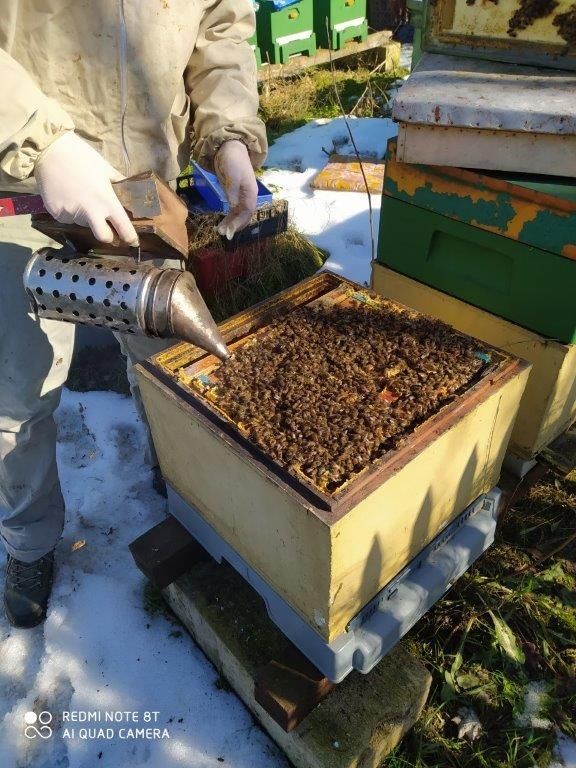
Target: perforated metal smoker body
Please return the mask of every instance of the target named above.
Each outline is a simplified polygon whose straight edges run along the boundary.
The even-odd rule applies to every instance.
[[[24,284],[31,300],[33,309],[38,316],[62,321],[106,327],[115,331],[188,341],[225,360],[229,351],[198,289],[192,274],[178,269],[161,268],[111,256],[98,256],[45,248],[35,253],[30,260],[24,273]]]
[[[38,314],[43,317],[65,321],[107,327],[114,330],[132,333],[143,332],[143,310],[152,285],[159,270],[151,266],[141,265],[136,270],[134,261],[92,256],[61,256],[55,249],[45,248],[38,251],[29,262],[24,277],[25,287]]]

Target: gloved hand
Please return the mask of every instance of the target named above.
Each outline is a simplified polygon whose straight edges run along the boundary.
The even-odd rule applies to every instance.
[[[231,140],[222,144],[215,155],[214,164],[217,176],[224,190],[230,205],[230,211],[220,223],[217,228],[218,233],[231,240],[235,233],[247,225],[257,206],[257,198],[258,190],[255,176],[246,146],[241,141]]]
[[[138,246],[138,236],[127,214],[116,195],[111,182],[125,178],[117,171],[95,150],[72,131],[68,131],[53,142],[44,152],[36,164],[34,174],[47,211],[59,222],[76,224],[89,227],[100,242],[111,243],[114,235],[110,223],[122,241]]]

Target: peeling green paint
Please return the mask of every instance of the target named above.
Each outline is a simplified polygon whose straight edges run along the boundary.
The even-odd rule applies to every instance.
[[[516,213],[509,196],[503,193],[499,194],[495,200],[483,199],[473,199],[472,195],[461,196],[457,194],[434,189],[434,185],[431,181],[417,188],[413,196],[400,188],[394,179],[386,178],[385,183],[385,193],[397,199],[476,226],[485,226],[499,230],[504,234]]]
[[[526,222],[519,235],[520,241],[531,243],[541,243],[545,245],[546,249],[557,254],[561,254],[567,245],[576,246],[576,215],[560,215],[553,211],[540,211],[532,221]],[[576,271],[576,263],[574,266]]]
[[[444,213],[432,211],[388,196],[383,196],[377,261],[396,271],[540,334],[567,343],[576,343],[576,312],[574,308],[574,296],[576,292],[576,261],[457,220]],[[563,235],[553,217],[534,222],[533,226],[550,245]]]

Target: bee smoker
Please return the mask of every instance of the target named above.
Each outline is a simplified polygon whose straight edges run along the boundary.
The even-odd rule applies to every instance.
[[[159,268],[149,261],[153,259],[178,259],[181,265],[189,253],[186,228],[187,208],[173,192],[153,174],[144,174],[113,185],[118,197],[131,216],[140,241],[140,248],[131,248],[116,240],[111,244],[98,243],[87,228],[58,223],[46,214],[33,216],[31,225],[64,245],[63,249],[43,248],[34,253],[25,269],[24,284],[37,316],[62,321],[109,328],[114,331],[187,341],[224,360],[229,354],[224,341],[197,287],[193,274],[178,268]]]

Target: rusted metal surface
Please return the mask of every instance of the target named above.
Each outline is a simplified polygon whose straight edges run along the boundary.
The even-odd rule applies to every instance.
[[[192,410],[196,419],[227,443],[243,460],[257,465],[276,484],[281,486],[286,493],[293,495],[326,523],[332,524],[377,488],[399,471],[447,430],[492,395],[494,391],[526,369],[527,364],[490,348],[493,364],[487,367],[479,381],[412,432],[401,447],[386,454],[332,495],[322,492],[303,477],[296,477],[278,465],[257,446],[245,437],[207,400],[189,386],[190,378],[206,370],[213,369],[216,361],[196,348],[181,345],[144,363],[142,373],[162,382],[164,394]],[[263,328],[272,318],[331,293],[360,287],[340,277],[326,272],[307,280],[246,312],[241,313],[219,327],[231,350],[247,336]]]
[[[576,69],[576,6],[572,0],[460,0],[436,0],[426,3],[424,39],[424,48],[429,51],[481,57],[487,59],[548,66],[560,69]]]
[[[576,73],[545,70],[533,67],[514,67],[501,62],[476,60],[426,53],[399,93],[394,103],[393,118],[402,123],[435,126],[569,136],[576,136]]]

